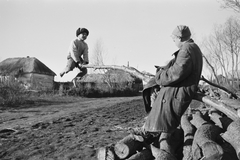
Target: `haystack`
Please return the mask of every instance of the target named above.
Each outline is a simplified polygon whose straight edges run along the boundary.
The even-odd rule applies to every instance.
[[[83,92],[85,97],[87,95],[90,96],[96,97],[107,96],[125,96],[138,95],[139,93],[143,88],[143,86],[142,79],[138,78],[135,76],[129,73],[125,72],[121,70],[114,69],[110,69],[112,70],[109,70],[103,74],[97,73],[99,74],[89,74],[84,77],[80,80],[77,81],[77,85],[79,89],[80,87],[82,94]]]

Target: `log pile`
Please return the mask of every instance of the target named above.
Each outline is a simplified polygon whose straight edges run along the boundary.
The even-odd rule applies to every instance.
[[[105,147],[101,147],[98,151],[98,160],[181,160],[198,160],[202,159],[207,160],[236,160],[240,159],[240,119],[234,120],[231,119],[221,112],[213,108],[209,108],[209,110],[192,110],[190,114],[188,113],[184,114],[181,119],[181,123],[179,127],[173,134],[169,134],[163,133],[158,137],[156,137],[150,141],[143,138],[143,141],[139,140],[136,135],[130,134],[114,144],[109,149],[109,146]]]

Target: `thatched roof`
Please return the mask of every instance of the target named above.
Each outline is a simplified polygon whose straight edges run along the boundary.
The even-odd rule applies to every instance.
[[[36,58],[34,57],[22,57],[20,58],[10,58],[3,60],[5,61],[0,62],[0,75],[15,75],[29,73],[34,73],[50,75],[55,76],[56,74],[44,64]]]

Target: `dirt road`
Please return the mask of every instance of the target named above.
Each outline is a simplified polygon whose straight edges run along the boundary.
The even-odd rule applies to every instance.
[[[0,112],[0,130],[6,128],[25,127],[43,121],[49,120],[63,116],[67,116],[72,113],[79,113],[85,110],[94,109],[105,107],[109,107],[115,104],[125,102],[129,102],[129,101],[141,99],[141,98],[142,97],[139,96],[135,97],[124,97],[102,98],[90,98],[68,97],[62,97],[60,101],[58,97],[54,97],[57,99],[50,99],[46,98],[38,99],[36,103],[31,105],[19,107],[16,109],[12,109]]]
[[[17,109],[1,110],[0,117],[0,159],[3,160],[13,159],[24,160],[65,160],[69,159],[80,160],[87,160],[96,159],[96,152],[99,147],[107,145],[111,143],[115,143],[127,135],[126,128],[129,127],[141,126],[145,115],[142,97],[138,96],[139,97],[126,97],[104,98],[88,98],[66,97],[51,97],[39,98],[32,104],[22,106]]]

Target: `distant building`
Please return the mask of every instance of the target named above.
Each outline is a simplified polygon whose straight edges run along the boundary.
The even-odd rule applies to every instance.
[[[1,62],[0,63],[0,76],[3,78],[7,79],[7,77],[13,77],[23,84],[28,88],[35,89],[44,90],[53,89],[54,83],[54,76],[56,76],[56,74],[44,64],[36,58],[34,57],[24,57],[19,58],[10,58],[6,59]]]

